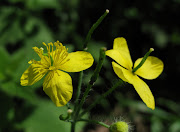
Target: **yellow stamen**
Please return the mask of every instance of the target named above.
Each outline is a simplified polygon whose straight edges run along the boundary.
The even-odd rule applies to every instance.
[[[33,60],[31,60],[27,63],[30,64],[34,63],[33,62]]]

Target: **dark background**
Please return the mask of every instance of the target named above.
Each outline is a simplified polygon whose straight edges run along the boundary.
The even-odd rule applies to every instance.
[[[164,131],[169,132],[180,132],[180,116],[179,112],[180,108],[179,104],[180,100],[178,88],[180,68],[180,23],[179,15],[180,11],[180,0],[161,0],[157,1],[147,0],[146,1],[138,0],[133,1],[127,0],[90,0],[92,1],[84,0],[25,0],[1,0],[0,3],[0,103],[1,107],[0,112],[0,132],[42,132],[57,131],[60,129],[64,131],[69,131],[69,124],[58,120],[58,116],[67,110],[63,107],[57,108],[45,94],[42,89],[42,85],[43,79],[35,85],[28,87],[22,87],[19,82],[21,75],[28,67],[28,61],[33,59],[39,60],[36,54],[32,49],[33,46],[41,47],[43,42],[54,42],[58,40],[68,47],[70,52],[81,49],[85,38],[92,24],[103,14],[107,8],[111,11],[93,34],[88,46],[88,51],[92,54],[95,59],[93,67],[85,71],[82,94],[97,62],[99,55],[99,49],[102,47],[107,47],[107,49],[111,49],[113,45],[113,40],[117,37],[122,37],[126,38],[133,62],[144,55],[151,47],[156,50],[150,54],[157,57],[164,61],[164,71],[156,80],[144,80],[149,86],[156,100],[156,109],[153,111],[147,108],[142,102],[132,85],[128,84],[119,88],[105,99],[100,102],[90,113],[91,118],[112,123],[114,117],[120,118],[121,117],[132,125],[135,132],[160,132]],[[118,79],[111,67],[111,59],[107,57],[98,80],[88,98],[84,107],[88,106],[97,97],[104,92],[108,90]],[[80,124],[77,131],[83,130],[93,129],[100,132],[97,126]],[[76,95],[78,73],[71,74],[73,79],[74,95]],[[73,95],[72,102],[75,99]]]

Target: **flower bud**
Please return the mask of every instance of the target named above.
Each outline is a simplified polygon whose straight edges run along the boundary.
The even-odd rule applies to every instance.
[[[110,132],[128,132],[128,124],[126,122],[120,121],[118,122],[117,122],[111,125],[109,129]]]

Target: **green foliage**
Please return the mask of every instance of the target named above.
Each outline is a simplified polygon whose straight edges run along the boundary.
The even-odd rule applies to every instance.
[[[69,52],[76,50],[82,49],[82,45],[90,27],[105,10],[108,7],[110,12],[107,18],[98,28],[94,33],[91,40],[88,45],[88,50],[93,56],[95,60],[93,67],[86,72],[83,78],[83,87],[89,80],[97,63],[99,55],[99,49],[102,47],[112,48],[113,39],[116,37],[124,37],[128,38],[128,46],[136,50],[131,52],[135,58],[141,57],[148,48],[155,48],[154,54],[163,60],[165,64],[165,69],[162,75],[156,81],[152,81],[149,85],[155,97],[157,108],[153,111],[147,109],[145,105],[140,101],[139,97],[134,94],[133,87],[129,86],[124,86],[118,89],[106,98],[102,99],[98,106],[91,110],[92,114],[104,115],[108,116],[115,111],[116,105],[118,108],[119,116],[125,114],[124,118],[127,118],[136,126],[134,131],[137,131],[138,127],[146,126],[146,131],[159,132],[163,131],[172,132],[176,132],[180,131],[179,96],[177,91],[179,81],[178,76],[180,72],[180,63],[179,59],[180,55],[179,51],[180,47],[179,6],[180,0],[166,1],[168,0],[152,1],[148,0],[143,2],[137,1],[112,1],[94,0],[90,1],[86,0],[82,1],[78,0],[1,0],[0,3],[0,107],[0,132],[30,132],[69,131],[70,127],[69,123],[63,122],[58,119],[60,114],[66,113],[66,107],[57,108],[54,105],[43,91],[42,88],[43,79],[34,85],[27,87],[20,86],[20,78],[22,74],[29,66],[28,61],[32,59],[39,60],[39,58],[32,48],[33,46],[42,47],[42,42],[48,43],[58,40],[67,47]],[[101,95],[110,88],[112,84],[117,78],[111,66],[111,59],[106,58],[101,72],[96,84],[90,93],[93,97],[87,100],[87,106],[92,103],[94,98],[99,98],[92,95],[93,91],[95,96]],[[72,73],[73,80],[74,92],[76,94],[77,80]],[[82,130],[84,124],[79,123],[76,127],[78,131]],[[138,116],[142,119],[139,126],[136,122]]]
[[[47,132],[51,131],[54,132],[58,130],[65,131],[63,132],[68,131],[66,132],[70,131],[70,123],[64,122],[65,121],[60,121],[58,117],[59,117],[60,114],[66,113],[67,109],[64,107],[59,108],[55,107],[53,103],[49,100],[38,100],[35,102],[39,105],[36,105],[36,108],[30,116],[21,123],[16,126],[16,127],[25,129],[25,132],[30,132],[34,131],[43,132]],[[78,123],[77,131],[80,131],[84,123],[80,123],[79,125]]]
[[[74,30],[76,23],[74,20],[78,18],[75,11],[71,10],[69,17],[69,12],[65,12],[66,9],[78,6],[77,5],[77,0],[72,2],[71,7],[67,7],[63,6],[68,4],[64,1],[60,2],[56,0],[51,1],[45,0],[29,0],[25,1],[21,0],[10,0],[6,2],[1,1],[0,4],[1,5],[0,12],[0,43],[0,58],[1,62],[0,67],[0,105],[3,106],[0,111],[1,120],[0,121],[0,131],[19,131],[30,132],[34,131],[43,132],[55,131],[59,130],[64,131],[69,131],[71,124],[63,122],[58,119],[59,115],[65,113],[66,109],[65,107],[59,108],[55,107],[53,103],[49,99],[47,102],[48,97],[43,93],[42,86],[43,79],[33,86],[25,87],[20,86],[20,78],[22,74],[29,66],[28,61],[32,59],[39,60],[39,58],[32,48],[35,46],[39,47],[43,46],[42,42],[46,43],[51,42],[58,40],[66,42],[71,43],[70,41],[63,41],[68,38],[68,35]],[[71,44],[65,44],[68,48],[69,52],[74,50],[75,46]],[[84,125],[83,123],[78,123],[77,127],[77,131],[80,131]],[[50,14],[46,15],[45,11],[49,10],[55,10]],[[70,16],[73,21],[72,22],[68,22]],[[52,19],[48,18],[52,15]],[[9,3],[9,6],[6,4]],[[51,21],[53,25],[51,25]],[[54,28],[56,31],[54,32]],[[39,95],[39,91],[41,91]]]

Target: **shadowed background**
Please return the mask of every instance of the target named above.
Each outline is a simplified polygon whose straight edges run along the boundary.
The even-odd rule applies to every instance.
[[[157,57],[164,61],[164,71],[156,80],[144,80],[149,86],[156,100],[156,109],[153,111],[147,108],[137,94],[132,85],[128,84],[119,88],[105,99],[102,100],[90,113],[90,118],[106,122],[110,124],[114,121],[114,117],[122,118],[133,125],[135,132],[180,132],[180,116],[179,112],[180,108],[179,103],[180,101],[178,89],[178,76],[180,72],[180,27],[179,23],[180,1],[176,0],[169,1],[165,0],[154,1],[150,0],[145,1],[135,0],[136,1],[124,0],[120,1],[116,0],[82,0],[22,0],[1,0],[0,3],[0,106],[0,132],[53,132],[60,131],[64,132],[69,131],[69,123],[65,123],[57,119],[59,115],[66,112],[66,107],[57,108],[49,98],[42,90],[42,85],[43,79],[34,85],[27,87],[20,86],[20,78],[22,74],[29,66],[28,61],[32,59],[38,60],[39,58],[32,49],[33,46],[41,47],[43,43],[54,42],[58,40],[64,44],[70,51],[81,50],[85,37],[93,23],[103,14],[106,9],[110,10],[109,14],[94,33],[91,40],[88,45],[88,51],[92,54],[95,59],[93,67],[85,71],[82,94],[98,60],[99,54],[99,49],[102,47],[112,48],[114,38],[118,37],[122,37],[126,38],[133,62],[144,55],[151,47],[156,50],[150,54]],[[99,77],[88,98],[85,107],[92,103],[99,95],[108,90],[118,79],[113,70],[111,64],[111,59],[107,57]],[[85,132],[90,131],[99,132],[105,130],[93,125],[87,125],[80,123],[77,127],[77,132],[84,130]],[[73,73],[72,75],[75,96],[76,93],[78,73]],[[74,95],[72,101],[74,100]]]

